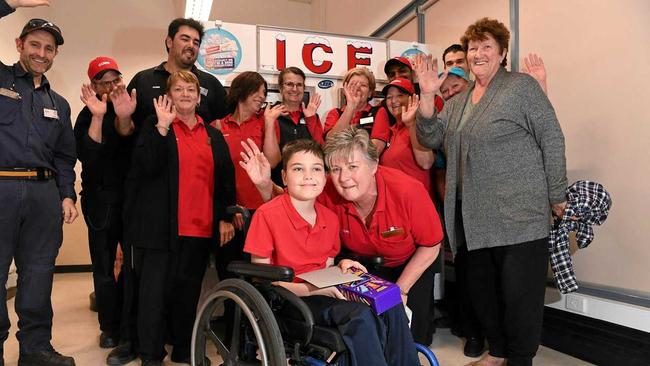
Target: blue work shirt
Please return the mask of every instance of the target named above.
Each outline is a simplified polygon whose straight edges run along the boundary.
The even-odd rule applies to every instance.
[[[64,98],[52,90],[47,79],[43,76],[39,87],[35,89],[32,75],[25,71],[19,63],[9,66],[0,61],[0,87],[7,91],[16,92],[18,96],[8,96],[0,94],[0,169],[23,168],[46,168],[55,172],[55,177],[61,199],[70,198],[77,201],[74,187],[75,177],[74,167],[76,160],[75,141],[70,116],[70,106]],[[0,1],[0,18],[14,11],[4,1]]]

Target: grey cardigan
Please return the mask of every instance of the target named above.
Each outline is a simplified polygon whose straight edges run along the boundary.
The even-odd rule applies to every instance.
[[[459,134],[456,130],[466,102],[474,88],[474,83],[466,91],[455,96],[446,103],[442,112],[426,119],[417,113],[417,140],[425,147],[444,151],[447,161],[445,204],[445,223],[452,250],[456,252],[457,229],[455,221],[459,158],[464,168],[462,199],[462,216],[468,251],[472,250],[516,244],[547,237],[550,229],[550,205],[566,201],[565,192],[567,184],[564,137],[551,103],[533,78],[524,74],[507,72],[504,68],[500,68]]]

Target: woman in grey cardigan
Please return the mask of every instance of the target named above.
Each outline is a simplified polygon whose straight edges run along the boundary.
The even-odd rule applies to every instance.
[[[547,239],[550,227],[550,214],[562,215],[565,204],[566,176],[564,138],[552,106],[537,82],[531,76],[505,71],[509,32],[503,24],[495,20],[484,18],[468,27],[460,42],[467,51],[468,65],[477,79],[468,89],[449,100],[440,114],[434,109],[433,98],[446,76],[438,78],[436,60],[421,57],[416,67],[421,87],[421,102],[417,117],[417,137],[423,146],[433,149],[443,149],[448,159],[445,200],[445,222],[453,251],[464,245],[468,251],[468,285],[472,300],[489,344],[489,353],[473,365],[503,365],[507,359],[508,366],[531,365],[540,340],[548,258]]]

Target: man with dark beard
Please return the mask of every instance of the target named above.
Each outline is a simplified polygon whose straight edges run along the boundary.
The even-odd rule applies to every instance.
[[[134,135],[132,141],[137,141],[140,128],[147,117],[155,113],[153,100],[165,94],[168,76],[180,70],[188,70],[198,77],[200,88],[200,103],[197,109],[198,115],[205,121],[212,121],[226,116],[225,97],[225,90],[219,80],[207,73],[197,69],[195,65],[204,33],[203,25],[194,19],[176,18],[169,25],[165,44],[168,54],[168,59],[157,66],[138,72],[127,86],[130,96],[137,100],[137,106],[130,118],[117,118],[115,127],[121,136]],[[108,365],[123,365],[136,358],[137,341],[136,316],[138,309],[137,295],[140,286],[147,286],[147,284],[140,284],[134,273],[134,268],[138,267],[138,263],[133,257],[133,247],[139,244],[130,242],[129,234],[130,222],[124,222],[125,234],[123,243],[124,263],[123,273],[125,282],[124,295],[123,319],[120,334],[120,343],[108,356],[107,361]],[[128,205],[132,185],[131,174],[127,174],[125,186],[125,213],[131,209]]]
[[[199,52],[199,48],[204,34],[204,26],[199,22],[190,18],[177,18],[170,23],[165,43],[168,54],[168,59],[157,66],[138,72],[127,86],[130,93],[135,88],[138,102],[136,109],[130,119],[120,119],[117,126],[120,134],[128,135],[139,130],[139,124],[150,115],[155,114],[153,103],[154,99],[164,94],[168,77],[175,72],[181,70],[191,71],[199,79],[200,87],[201,101],[197,111],[204,121],[211,121],[223,117],[227,114],[225,108],[225,90],[219,80],[207,73],[198,69],[195,65]]]

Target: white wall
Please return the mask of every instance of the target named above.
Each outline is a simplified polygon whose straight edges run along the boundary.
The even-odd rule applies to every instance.
[[[613,196],[614,204],[608,220],[603,227],[596,228],[596,237],[591,246],[573,254],[574,267],[580,281],[650,293],[650,272],[647,264],[650,260],[650,226],[645,213],[650,204],[650,196],[645,189],[650,176],[648,147],[650,143],[650,114],[644,104],[650,80],[648,37],[650,33],[650,2],[643,0],[630,0],[622,3],[610,0],[542,0],[520,1],[520,57],[534,51],[543,57],[548,71],[549,97],[554,106],[566,138],[567,169],[570,182],[580,179],[590,179],[602,182]],[[509,2],[505,0],[440,0],[426,11],[426,42],[444,47],[458,42],[467,25],[484,16],[496,18],[509,25]],[[417,34],[414,20],[391,37],[402,40],[415,39]]]
[[[650,205],[650,195],[647,188],[650,178],[649,149],[650,143],[650,114],[647,107],[647,93],[650,80],[648,37],[650,33],[650,2],[643,0],[629,0],[622,2],[608,0],[540,1],[521,1],[520,15],[521,55],[534,50],[543,56],[549,75],[549,96],[556,110],[566,137],[568,180],[590,179],[602,182],[613,196],[613,207],[608,220],[603,227],[597,228],[594,242],[587,249],[581,250],[572,255],[578,280],[641,291],[650,292],[650,241],[650,228],[647,210]]]

